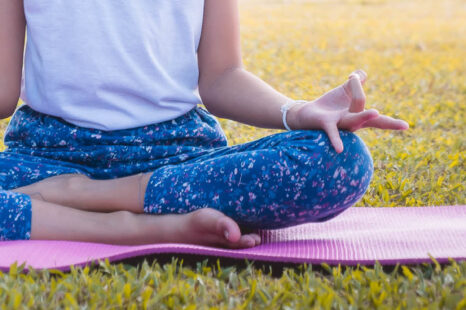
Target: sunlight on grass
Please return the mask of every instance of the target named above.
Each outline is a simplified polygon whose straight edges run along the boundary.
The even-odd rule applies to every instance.
[[[374,178],[367,193],[356,206],[418,206],[464,204],[465,169],[466,71],[466,14],[465,1],[241,1],[243,52],[246,67],[279,90],[292,98],[312,100],[345,81],[349,73],[360,67],[368,73],[368,80],[364,88],[367,96],[366,108],[375,108],[384,113],[408,121],[411,128],[403,132],[391,132],[374,129],[366,129],[357,132],[366,143],[374,158],[375,170]],[[241,143],[280,131],[261,129],[221,119],[231,144]]]
[[[360,67],[370,75],[366,84],[367,106],[409,122],[411,129],[402,133],[368,129],[358,131],[373,155],[375,168],[374,178],[367,193],[356,206],[419,206],[465,204],[465,190],[466,50],[466,2],[461,0],[432,1],[354,0],[317,1],[293,0],[241,0],[243,52],[246,68],[292,98],[312,100],[345,81],[349,73]],[[306,267],[300,271],[286,270],[282,277],[276,278],[250,267],[238,271],[235,267],[213,268],[203,263],[192,269],[175,262],[161,266],[140,265],[139,269],[123,264],[111,265],[103,262],[98,270],[74,269],[67,275],[55,270],[41,273],[19,274],[22,267],[17,266],[8,274],[0,273],[0,303],[10,308],[34,306],[38,308],[105,308],[215,309],[310,308],[343,309],[354,308],[407,309],[414,308],[437,309],[466,309],[466,263],[452,263],[444,267],[437,265],[401,266],[391,273],[384,272],[379,264],[369,268],[332,268],[324,265],[325,272],[318,272]],[[249,141],[280,131],[253,127],[224,119],[219,119],[232,145]],[[0,132],[2,136],[8,120],[0,121]]]
[[[377,264],[372,268],[362,267],[354,268],[330,267],[323,264],[323,270],[315,271],[315,267],[303,265],[296,269],[285,269],[281,277],[272,277],[270,271],[256,268],[249,262],[245,268],[227,267],[202,261],[193,266],[184,266],[183,262],[174,258],[171,262],[163,265],[145,262],[137,268],[126,264],[111,265],[108,261],[99,263],[99,268],[72,268],[70,273],[65,274],[57,270],[39,272],[34,270],[26,275],[20,273],[24,266],[13,265],[10,273],[3,275],[0,271],[0,278],[9,291],[4,290],[0,286],[0,303],[11,309],[16,309],[22,305],[27,308],[112,309],[293,309],[347,309],[398,309],[438,309],[464,309],[461,305],[466,306],[464,279],[466,275],[466,262],[459,263],[453,262],[443,269],[437,265],[423,265],[419,267],[396,266],[393,271],[384,271],[381,265]],[[20,285],[21,281],[28,285]]]

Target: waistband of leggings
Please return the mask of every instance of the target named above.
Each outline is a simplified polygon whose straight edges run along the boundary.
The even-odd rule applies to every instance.
[[[148,144],[167,145],[182,143],[195,144],[201,143],[207,145],[212,143],[218,146],[223,146],[227,144],[227,138],[217,119],[205,109],[199,106],[174,119],[139,127],[110,131],[76,126],[58,117],[36,111],[24,104],[18,108],[7,127],[4,140],[7,147],[48,147],[52,145],[59,146],[96,145],[100,144],[107,145],[117,144],[130,145]]]
[[[44,121],[45,122],[57,122],[69,128],[73,128],[79,130],[83,130],[92,132],[105,133],[131,131],[137,131],[138,129],[157,126],[162,127],[170,127],[170,124],[176,124],[181,125],[191,120],[195,120],[197,115],[201,115],[202,120],[207,122],[216,121],[212,114],[200,106],[196,106],[187,112],[173,119],[168,120],[156,123],[148,124],[136,127],[113,130],[103,130],[95,128],[83,127],[71,123],[60,117],[40,112],[35,110],[26,104],[21,104],[16,110],[11,119],[18,118],[31,118]]]

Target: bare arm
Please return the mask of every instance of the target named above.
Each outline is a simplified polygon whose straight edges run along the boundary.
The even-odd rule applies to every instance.
[[[259,127],[281,129],[285,129],[282,122],[280,108],[289,98],[274,89],[264,81],[243,68],[240,44],[238,0],[205,0],[204,20],[201,39],[198,51],[198,56],[200,73],[199,84],[199,91],[204,104],[211,113],[219,117],[226,118]],[[286,117],[289,123],[294,116],[292,108]]]
[[[24,15],[23,0],[1,0],[0,3],[0,119],[11,116],[15,109],[20,95],[21,77],[22,71],[26,21]]]
[[[204,21],[201,40],[198,52],[200,74],[199,83],[199,91],[204,104],[211,113],[217,116],[260,127],[278,129],[284,129],[280,108],[289,98],[275,90],[269,85],[243,68],[240,47],[238,0],[206,0],[205,4]],[[362,70],[356,70],[349,76],[347,81],[316,99],[294,107],[290,109],[287,115],[287,122],[292,130],[301,129],[321,129],[326,132],[337,152],[343,152],[343,147],[338,129],[353,131],[369,127],[394,130],[405,130],[410,127],[406,122],[383,115],[373,109],[365,110],[366,97],[362,87],[368,75]]]

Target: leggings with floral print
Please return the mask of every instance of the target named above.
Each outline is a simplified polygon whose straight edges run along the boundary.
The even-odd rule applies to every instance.
[[[31,197],[11,190],[57,175],[73,173],[82,174],[94,179],[112,179],[145,172],[152,172],[144,197],[144,212],[151,214],[184,213],[207,207],[214,208],[233,218],[243,229],[276,229],[309,222],[320,222],[328,220],[338,215],[361,199],[368,187],[373,174],[373,161],[365,143],[356,135],[347,131],[339,131],[344,145],[344,152],[336,154],[325,132],[320,130],[299,130],[279,132],[254,141],[228,147],[225,134],[216,118],[200,105],[175,119],[136,128],[108,131],[75,126],[57,117],[40,113],[23,104],[13,116],[6,130],[4,142],[8,149],[0,153],[0,240],[29,239],[31,226]]]

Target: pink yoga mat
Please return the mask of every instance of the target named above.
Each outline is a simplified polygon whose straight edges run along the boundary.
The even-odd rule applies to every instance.
[[[351,208],[330,221],[319,223],[311,223],[278,230],[261,231],[264,243],[251,249],[233,250],[183,244],[154,244],[139,246],[119,246],[103,244],[61,241],[12,241],[0,242],[0,269],[7,270],[13,262],[23,263],[36,269],[50,268],[68,271],[71,265],[82,266],[94,261],[107,258],[112,262],[149,255],[166,253],[175,254],[179,253],[197,255],[203,257],[222,257],[284,263],[319,263],[351,265],[373,265],[376,261],[386,265],[432,262],[430,255],[441,263],[448,262],[449,258],[460,260],[466,260],[466,206],[455,206],[380,208]]]

